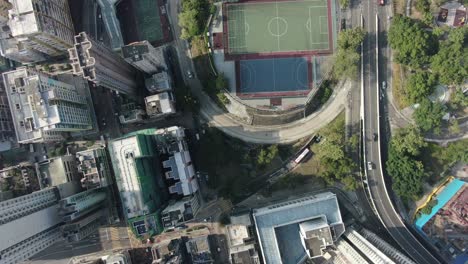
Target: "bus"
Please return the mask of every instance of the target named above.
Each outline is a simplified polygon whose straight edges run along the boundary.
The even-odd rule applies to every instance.
[[[298,157],[293,161],[297,164],[301,162],[306,156],[308,154],[309,154],[310,151],[308,147],[306,147],[298,156]]]

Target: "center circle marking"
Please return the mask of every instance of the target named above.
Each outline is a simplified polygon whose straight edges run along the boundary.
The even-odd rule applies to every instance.
[[[276,37],[280,37],[286,34],[287,33],[288,25],[287,21],[284,18],[280,17],[275,17],[271,19],[268,24],[268,30],[271,35]]]

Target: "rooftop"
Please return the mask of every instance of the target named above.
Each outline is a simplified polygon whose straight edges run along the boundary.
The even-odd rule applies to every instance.
[[[128,218],[132,218],[154,212],[162,203],[165,187],[160,177],[159,168],[159,162],[155,139],[155,129],[147,129],[128,134],[121,138],[113,140],[110,145],[110,155],[116,176],[116,180],[125,212]]]
[[[122,54],[124,58],[129,58],[134,62],[139,61],[144,59],[142,55],[149,52],[148,45],[149,43],[140,42],[136,42],[122,47]]]
[[[162,114],[171,114],[176,112],[174,103],[174,99],[172,98],[171,94],[167,92],[163,92],[163,93],[153,95],[146,97],[145,96],[146,113],[150,116],[156,116]]]
[[[163,72],[157,73],[153,75],[149,78],[145,79],[145,85],[148,90],[152,92],[161,91],[172,90],[172,80],[168,73],[164,71]]]
[[[339,237],[344,231],[344,226],[342,220],[336,195],[330,192],[326,192],[306,197],[288,201],[253,210],[253,216],[255,223],[263,257],[267,263],[275,263],[282,260],[284,264],[291,263],[297,263],[300,259],[304,258],[306,253],[301,243],[301,239],[299,233],[300,229],[299,224],[322,216],[326,218],[328,224],[331,228],[335,228],[333,240]]]

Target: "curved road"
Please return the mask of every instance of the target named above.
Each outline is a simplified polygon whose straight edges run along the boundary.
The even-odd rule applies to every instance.
[[[381,147],[381,139],[384,140],[386,133],[381,133],[380,120],[384,121],[384,115],[380,116],[379,91],[379,85],[382,81],[386,81],[390,71],[389,67],[388,52],[386,45],[382,45],[383,40],[377,37],[384,36],[383,32],[388,28],[387,7],[379,7],[375,0],[362,0],[363,7],[362,12],[364,19],[364,26],[368,33],[368,36],[363,44],[363,72],[361,76],[362,80],[362,115],[363,121],[364,157],[366,162],[372,162],[374,168],[370,169],[366,166],[366,172],[368,189],[370,193],[372,203],[380,220],[393,238],[409,256],[418,263],[425,264],[440,263],[433,255],[410,231],[394,207],[385,183],[385,175],[382,168]],[[373,133],[379,134],[378,140],[373,140]],[[380,58],[383,63],[378,63]],[[382,46],[381,51],[377,48]]]
[[[189,70],[195,73],[193,62],[187,54],[187,42],[179,38],[181,29],[178,24],[178,13],[180,6],[180,0],[172,0],[168,2],[168,15],[171,23],[180,65],[185,81],[190,87],[193,93],[198,98],[201,107],[200,112],[203,118],[208,121],[210,125],[216,127],[232,137],[235,137],[247,142],[264,144],[291,143],[304,137],[312,135],[316,131],[330,122],[344,109],[347,93],[351,86],[351,82],[342,83],[336,87],[334,93],[328,104],[324,106],[321,110],[305,118],[289,124],[278,126],[253,126],[245,123],[239,120],[234,116],[225,112],[221,109],[203,92],[201,82],[196,78],[190,79],[184,74]]]

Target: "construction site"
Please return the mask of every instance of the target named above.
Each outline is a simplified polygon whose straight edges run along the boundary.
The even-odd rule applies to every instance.
[[[421,230],[427,235],[434,244],[448,259],[452,259],[466,251],[468,244],[468,183],[458,180],[454,180],[443,189],[437,196],[437,200],[438,204],[434,207],[427,222],[423,225]],[[453,194],[444,204],[444,199],[443,195],[449,191]]]

